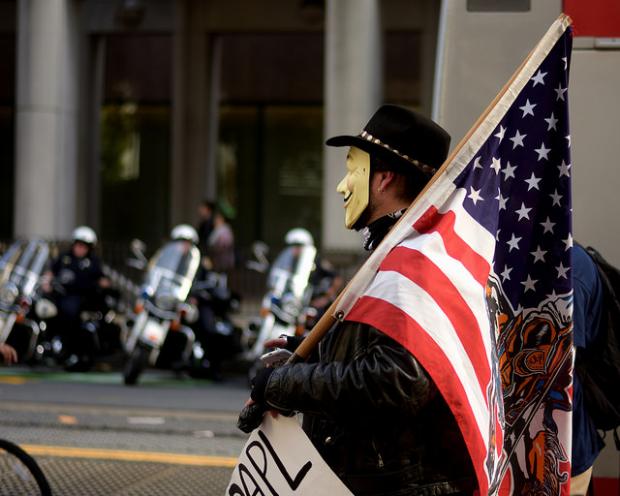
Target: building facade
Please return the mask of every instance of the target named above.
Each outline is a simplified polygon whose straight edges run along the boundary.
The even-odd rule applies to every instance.
[[[271,0],[267,2],[207,0],[6,0],[1,2],[0,49],[4,57],[0,126],[10,131],[2,137],[3,208],[0,229],[1,237],[32,235],[64,238],[76,224],[87,223],[98,229],[103,239],[122,240],[138,237],[150,242],[163,238],[171,226],[180,222],[196,223],[196,205],[204,198],[214,200],[232,220],[239,243],[246,246],[258,238],[276,246],[290,227],[305,226],[325,248],[337,249],[357,248],[358,238],[342,229],[341,201],[334,189],[343,172],[341,150],[324,151],[324,135],[357,131],[382,101],[392,102],[430,112],[439,8],[434,1],[378,0],[299,1]]]
[[[343,229],[342,201],[334,188],[343,174],[344,150],[323,147],[326,136],[357,131],[381,102],[407,105],[439,120],[451,133],[455,145],[562,9],[578,10],[576,1],[551,0],[283,0],[0,0],[0,173],[0,238],[29,235],[65,238],[76,224],[90,223],[104,239],[122,241],[138,237],[150,243],[160,241],[177,222],[197,223],[196,207],[203,198],[214,200],[232,220],[239,245],[247,246],[257,238],[277,247],[288,228],[306,226],[325,250],[358,251],[360,237]],[[620,79],[619,52],[613,42],[615,11],[608,0],[598,0],[595,10],[612,27],[576,35],[571,94],[575,163],[588,163],[574,174],[575,237],[598,246],[620,264],[620,230],[601,230],[593,219],[613,222],[615,193],[620,181],[610,143],[619,104],[615,95]],[[607,98],[592,100],[590,89],[594,86]],[[593,132],[593,121],[602,122],[599,132]]]

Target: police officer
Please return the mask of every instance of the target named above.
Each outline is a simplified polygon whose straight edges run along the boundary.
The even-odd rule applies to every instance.
[[[94,309],[99,308],[101,301],[100,289],[110,287],[110,280],[104,276],[99,258],[94,254],[97,238],[95,231],[87,226],[79,226],[72,232],[72,244],[69,250],[53,261],[51,269],[59,314],[57,322],[58,326],[57,332],[62,341],[66,359],[65,366],[73,369],[88,368],[93,359],[91,348],[92,344],[79,332],[80,326],[80,312],[86,309]]]

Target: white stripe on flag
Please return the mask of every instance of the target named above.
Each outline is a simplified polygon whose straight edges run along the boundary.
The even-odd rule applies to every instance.
[[[365,293],[366,295],[386,301],[398,307],[419,324],[444,352],[450,362],[454,366],[458,379],[466,393],[466,400],[470,405],[477,422],[480,433],[486,447],[489,440],[489,412],[486,406],[486,398],[478,386],[478,380],[472,364],[453,326],[438,304],[420,287],[398,272],[388,271],[383,271],[378,273],[373,282]]]
[[[444,274],[449,274],[452,282],[472,312],[477,322],[488,360],[488,366],[491,370],[492,364],[490,360],[492,347],[490,326],[486,301],[485,288],[480,285],[460,261],[449,256],[446,251],[444,241],[438,232],[421,235],[405,241],[401,245],[408,248],[418,250],[431,260]]]

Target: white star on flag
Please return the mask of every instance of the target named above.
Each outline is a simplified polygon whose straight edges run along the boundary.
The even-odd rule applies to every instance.
[[[571,166],[571,164],[566,164],[564,160],[562,160],[562,162],[558,167],[560,175],[561,178],[564,175],[570,178],[569,169]]]
[[[505,180],[509,178],[510,177],[515,178],[514,171],[516,170],[517,166],[512,166],[508,161],[506,167],[501,171],[505,174],[504,178]]]
[[[510,280],[510,272],[514,269],[507,267],[509,266],[505,265],[504,268],[503,272],[500,274],[502,278],[503,282],[507,281],[505,280]]]
[[[559,84],[557,89],[554,90],[556,93],[557,96],[555,101],[560,100],[565,101],[564,94],[567,90],[567,88],[563,88],[562,89],[561,84]]]
[[[528,184],[528,191],[532,190],[530,189],[535,189],[539,190],[539,188],[538,184],[541,180],[541,178],[539,178],[535,177],[534,173],[532,171],[531,177],[528,179],[523,180]]]
[[[506,243],[510,246],[509,251],[510,252],[514,249],[519,249],[518,243],[523,238],[519,237],[515,237],[514,232],[511,236],[511,239]]]
[[[492,163],[490,167],[494,170],[496,174],[499,174],[499,172],[501,168],[501,163],[499,159],[494,157],[492,159]]]
[[[521,282],[525,287],[525,293],[529,290],[535,291],[535,284],[539,281],[537,280],[533,280],[529,274],[526,280]]]
[[[503,140],[506,129],[501,125],[499,126],[500,130],[493,136],[498,138],[500,142]]]
[[[531,208],[526,208],[526,207],[523,202],[520,208],[521,209],[514,211],[519,215],[518,220],[520,220],[524,219],[529,220],[529,212],[533,209]]]
[[[534,83],[533,82],[533,86],[534,88],[537,84],[541,84],[544,85],[544,78],[547,74],[547,72],[542,73],[540,69],[536,75],[531,78],[531,79]]]
[[[567,275],[566,275],[570,268],[571,267],[564,267],[561,261],[559,265],[560,266],[555,267],[558,272],[558,278],[563,278],[567,279]]]
[[[522,117],[523,119],[526,115],[530,115],[534,116],[533,108],[538,104],[531,104],[529,100],[530,99],[527,99],[525,105],[518,107],[522,110],[523,114]]]
[[[523,139],[528,135],[524,134],[521,134],[517,129],[515,136],[509,139],[513,142],[513,149],[514,149],[518,146],[524,146]]]
[[[573,238],[570,232],[569,233],[566,239],[562,240],[566,247],[565,250],[569,250],[573,245]]]
[[[562,198],[562,195],[559,194],[556,187],[554,194],[549,194],[553,201],[553,206],[558,205],[556,206],[561,206],[561,204],[560,202]]]
[[[538,155],[538,161],[539,161],[544,158],[544,159],[548,160],[548,154],[551,150],[550,148],[546,148],[546,147],[543,141],[540,148],[534,150]]]
[[[550,131],[551,129],[556,130],[557,130],[556,125],[558,123],[558,119],[556,118],[555,117],[553,111],[551,115],[549,118],[545,118],[544,120],[548,123],[548,129],[546,130]]]
[[[548,232],[553,233],[553,226],[555,226],[555,223],[550,221],[550,219],[551,218],[547,217],[546,221],[541,223],[541,224],[544,228],[544,232],[543,234]]]
[[[470,187],[470,193],[467,198],[470,198],[474,204],[475,205],[476,205],[478,201],[484,201],[484,200],[480,195],[480,189],[476,190],[472,187]]]
[[[540,245],[538,245],[537,249],[534,251],[529,253],[534,256],[534,263],[540,261],[544,263],[545,260],[544,257],[547,252],[541,249]]]
[[[481,170],[483,167],[480,161],[481,159],[481,157],[479,156],[477,157],[476,158],[474,164],[474,169],[480,168]]]
[[[508,199],[503,197],[501,193],[502,192],[500,192],[497,197],[494,198],[499,201],[499,210],[505,210],[506,208],[507,201]]]

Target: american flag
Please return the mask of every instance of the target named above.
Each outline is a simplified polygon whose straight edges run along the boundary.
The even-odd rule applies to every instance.
[[[433,183],[416,200],[354,278],[336,310],[341,319],[367,323],[385,332],[406,347],[427,370],[455,415],[475,469],[480,494],[568,494],[570,447],[570,398],[572,329],[570,144],[567,98],[568,68],[572,41],[569,18],[560,16],[508,84],[439,171]]]

